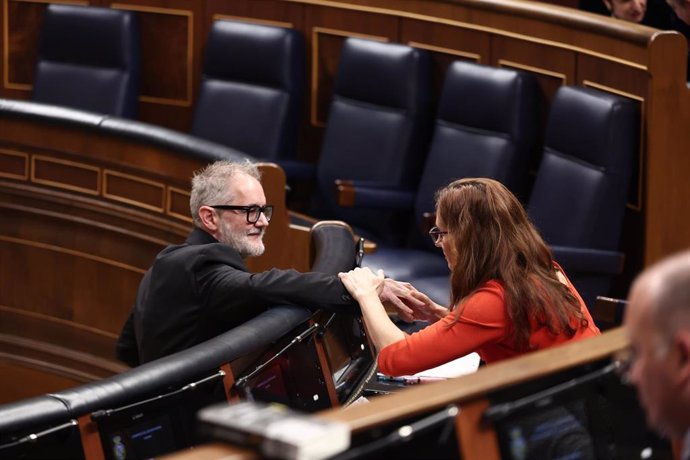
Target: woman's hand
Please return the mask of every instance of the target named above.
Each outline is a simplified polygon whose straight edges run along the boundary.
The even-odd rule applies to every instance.
[[[374,296],[378,299],[379,295],[383,290],[384,280],[384,275],[382,270],[378,270],[376,275],[368,268],[356,268],[347,273],[339,273],[339,277],[348,291],[352,296],[356,300],[361,304],[363,299],[367,297]]]
[[[382,270],[378,270],[375,275],[369,268],[357,268],[347,273],[339,273],[339,277],[345,287],[360,306],[364,320],[375,348],[379,351],[386,346],[403,339],[405,335],[390,319],[379,297],[384,291],[384,275]]]

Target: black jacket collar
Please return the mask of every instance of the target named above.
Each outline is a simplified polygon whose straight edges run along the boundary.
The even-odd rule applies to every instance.
[[[186,240],[186,244],[193,245],[201,245],[205,244],[218,243],[218,241],[211,235],[207,232],[197,227],[196,226]]]

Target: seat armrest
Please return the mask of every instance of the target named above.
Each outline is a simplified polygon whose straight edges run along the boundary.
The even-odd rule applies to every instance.
[[[561,246],[551,246],[554,258],[566,271],[613,275],[622,273],[624,262],[624,254],[620,252],[607,250]]]
[[[339,179],[335,181],[337,204],[344,207],[355,207],[378,208],[397,210],[405,210],[412,209],[414,205],[415,193],[413,190],[394,189],[384,184],[361,181],[356,181]]]

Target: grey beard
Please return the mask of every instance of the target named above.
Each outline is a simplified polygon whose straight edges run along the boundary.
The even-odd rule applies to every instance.
[[[221,243],[226,244],[236,250],[240,255],[243,258],[254,256],[254,257],[262,255],[265,251],[265,247],[263,244],[259,245],[250,244],[246,235],[237,235],[223,226],[219,239]]]

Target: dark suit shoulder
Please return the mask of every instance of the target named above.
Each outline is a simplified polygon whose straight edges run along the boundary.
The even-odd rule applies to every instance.
[[[188,266],[210,263],[221,263],[245,271],[247,270],[245,263],[237,251],[226,245],[216,242],[204,244],[190,244],[186,243],[179,245],[172,245],[165,248],[156,258],[156,264],[181,264]]]

